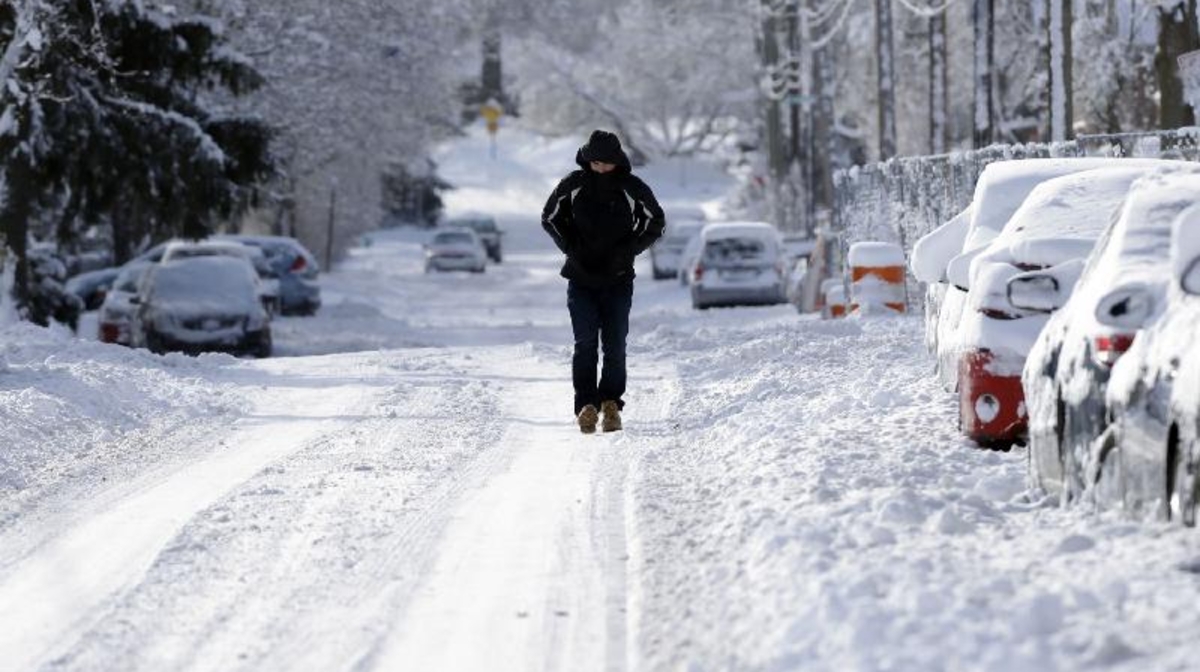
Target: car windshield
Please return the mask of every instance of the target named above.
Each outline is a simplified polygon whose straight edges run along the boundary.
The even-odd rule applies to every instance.
[[[157,267],[153,280],[152,292],[155,299],[171,303],[226,304],[234,308],[257,301],[254,273],[246,261],[230,257],[211,256],[178,261],[167,262]]]
[[[436,244],[457,245],[467,245],[472,244],[473,240],[470,234],[463,232],[444,232],[436,235],[433,242]]]
[[[138,283],[147,268],[144,264],[139,265],[122,270],[114,284],[114,290],[123,292],[136,293]]]
[[[732,265],[749,262],[761,262],[767,259],[767,250],[763,240],[755,238],[724,238],[708,241],[705,246],[703,257],[706,262],[713,265]]]

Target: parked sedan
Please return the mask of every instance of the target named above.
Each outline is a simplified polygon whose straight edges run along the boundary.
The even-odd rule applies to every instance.
[[[785,303],[781,236],[771,224],[759,222],[708,223],[699,234],[701,241],[699,258],[691,269],[691,295],[693,307],[702,309],[713,306],[734,305],[774,304]]]
[[[485,249],[488,257],[495,263],[501,263],[503,258],[502,245],[503,231],[498,227],[494,218],[488,215],[478,214],[472,214],[455,217],[446,222],[446,228],[465,228],[474,231],[479,238]]]
[[[142,279],[137,297],[133,300],[137,308],[133,322],[133,336],[135,344],[157,353],[176,351],[191,353],[219,351],[268,357],[272,349],[270,317],[261,300],[259,277],[247,259],[229,256],[201,256],[162,262],[152,267]]]
[[[272,315],[280,313],[280,282],[275,270],[261,249],[232,241],[208,240],[195,242],[173,241],[168,244],[162,258],[163,263],[182,259],[215,256],[227,256],[245,259],[251,263],[259,278],[259,291],[262,302]]]
[[[1105,470],[1115,466],[1113,478],[1104,478],[1102,482],[1115,482],[1114,489],[1099,489],[1098,495],[1120,502],[1127,511],[1136,514],[1151,514],[1195,526],[1200,489],[1200,352],[1196,345],[1200,340],[1200,206],[1192,205],[1173,224],[1171,260],[1162,308],[1136,337],[1131,348],[1113,368],[1106,395],[1112,423],[1101,446],[1115,451],[1115,455],[1104,460]]]
[[[262,250],[279,281],[280,312],[284,315],[314,315],[321,306],[321,292],[318,280],[320,268],[315,256],[295,238],[283,236],[253,235],[216,235],[213,240],[229,240]]]
[[[1049,494],[1057,494],[1065,501],[1075,500],[1106,471],[1107,451],[1098,451],[1108,418],[1104,392],[1112,366],[1131,345],[1137,332],[1163,306],[1171,222],[1183,209],[1196,202],[1200,187],[1200,174],[1188,172],[1150,175],[1134,183],[1115,220],[1091,254],[1073,293],[1044,329],[1030,353],[1021,376],[1029,415],[1031,481]],[[1053,306],[1062,295],[1054,290],[1054,284],[1031,273],[1018,281],[1031,287],[1013,286],[1014,302],[1032,308]],[[1041,281],[1044,291],[1040,292],[1035,287]]]
[[[138,306],[134,302],[142,276],[154,263],[146,261],[132,261],[121,267],[121,271],[112,285],[99,309],[99,341],[129,346],[133,344],[131,325]]]
[[[1127,167],[1084,171],[1046,180],[1035,187],[994,240],[973,259],[967,304],[958,329],[958,381],[960,425],[964,433],[982,446],[1003,449],[1026,440],[1027,420],[1021,375],[1027,354],[1049,318],[1046,311],[1017,308],[1008,298],[1008,281],[1021,272],[1054,268],[1064,292],[1069,292],[1070,267],[1080,268],[1116,212],[1134,180],[1147,173],[1145,168]]]
[[[472,229],[445,229],[434,232],[425,249],[425,272],[457,270],[465,270],[478,273],[484,272],[486,268],[486,252],[482,243]]]
[[[118,266],[94,270],[78,274],[67,280],[66,289],[83,301],[86,310],[97,310],[105,300],[105,296],[125,266],[134,263],[141,263],[145,262],[156,263],[160,261],[168,243],[162,243],[152,247],[133,258],[123,266]]]
[[[650,249],[653,275],[654,279],[663,279],[674,278],[681,272],[683,253],[690,240],[697,235],[704,225],[704,221],[700,219],[675,219],[668,213],[666,230],[663,235]]]

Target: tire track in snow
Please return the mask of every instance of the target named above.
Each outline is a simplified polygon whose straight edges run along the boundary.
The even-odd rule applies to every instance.
[[[291,381],[295,386],[277,385],[274,396],[261,395],[262,403],[239,421],[223,443],[203,457],[168,475],[151,475],[122,500],[106,503],[0,572],[0,613],[21,615],[19,619],[9,619],[0,631],[0,660],[13,669],[32,669],[49,661],[105,615],[114,598],[137,583],[175,534],[199,511],[266,466],[350,421],[346,416],[367,403],[375,391],[358,377],[366,372],[351,359],[349,375],[345,358],[321,372],[329,386],[314,386],[311,381]],[[78,510],[87,511],[91,503],[79,503]]]
[[[363,666],[372,669],[502,670],[623,670],[627,665],[625,487],[629,450],[636,448],[638,427],[656,422],[664,406],[653,403],[654,390],[638,390],[641,380],[631,380],[635,395],[642,391],[639,410],[629,409],[626,433],[610,436],[581,437],[567,412],[570,387],[561,364],[531,366],[524,362],[509,365],[525,379],[505,403],[516,412],[498,449],[508,456],[508,468],[465,494],[441,542],[437,560],[407,606],[390,640]]]

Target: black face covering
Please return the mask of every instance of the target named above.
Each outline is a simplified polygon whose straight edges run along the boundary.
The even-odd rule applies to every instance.
[[[615,170],[603,174],[592,171],[592,176],[595,186],[602,192],[608,192],[615,191],[618,187],[618,172]]]

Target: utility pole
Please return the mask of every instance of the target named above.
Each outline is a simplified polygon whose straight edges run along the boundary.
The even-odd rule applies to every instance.
[[[895,85],[893,35],[893,24],[891,0],[875,0],[876,14],[876,47],[878,84],[879,146],[879,159],[884,162],[897,154],[897,136],[895,114]]]
[[[973,14],[974,36],[974,144],[977,148],[988,146],[996,141],[996,132],[995,105],[993,88],[994,62],[994,0],[974,0]]]
[[[1182,83],[1179,78],[1177,58],[1184,53],[1200,48],[1200,39],[1197,35],[1197,0],[1179,0],[1171,5],[1158,7],[1159,36],[1155,59],[1155,69],[1160,95],[1159,126],[1164,129],[1171,129],[1193,125],[1195,118],[1193,110],[1185,104]]]
[[[947,153],[948,119],[948,97],[947,36],[945,14],[941,12],[929,17],[929,110],[930,114],[929,147],[931,154],[937,155]]]
[[[780,54],[777,31],[778,27],[775,0],[761,0],[762,22],[762,32],[761,55],[764,73],[767,73],[764,100],[765,112],[764,116],[770,186],[772,196],[774,224],[782,231],[785,224],[785,213],[781,206],[782,196],[781,186],[787,171],[786,150],[784,146],[782,123],[782,113],[775,90],[774,80],[779,68]]]
[[[1049,0],[1049,42],[1050,56],[1049,61],[1050,141],[1055,142],[1062,142],[1070,139],[1072,135],[1073,119],[1073,90],[1072,71],[1073,51],[1072,28],[1072,0]]]

